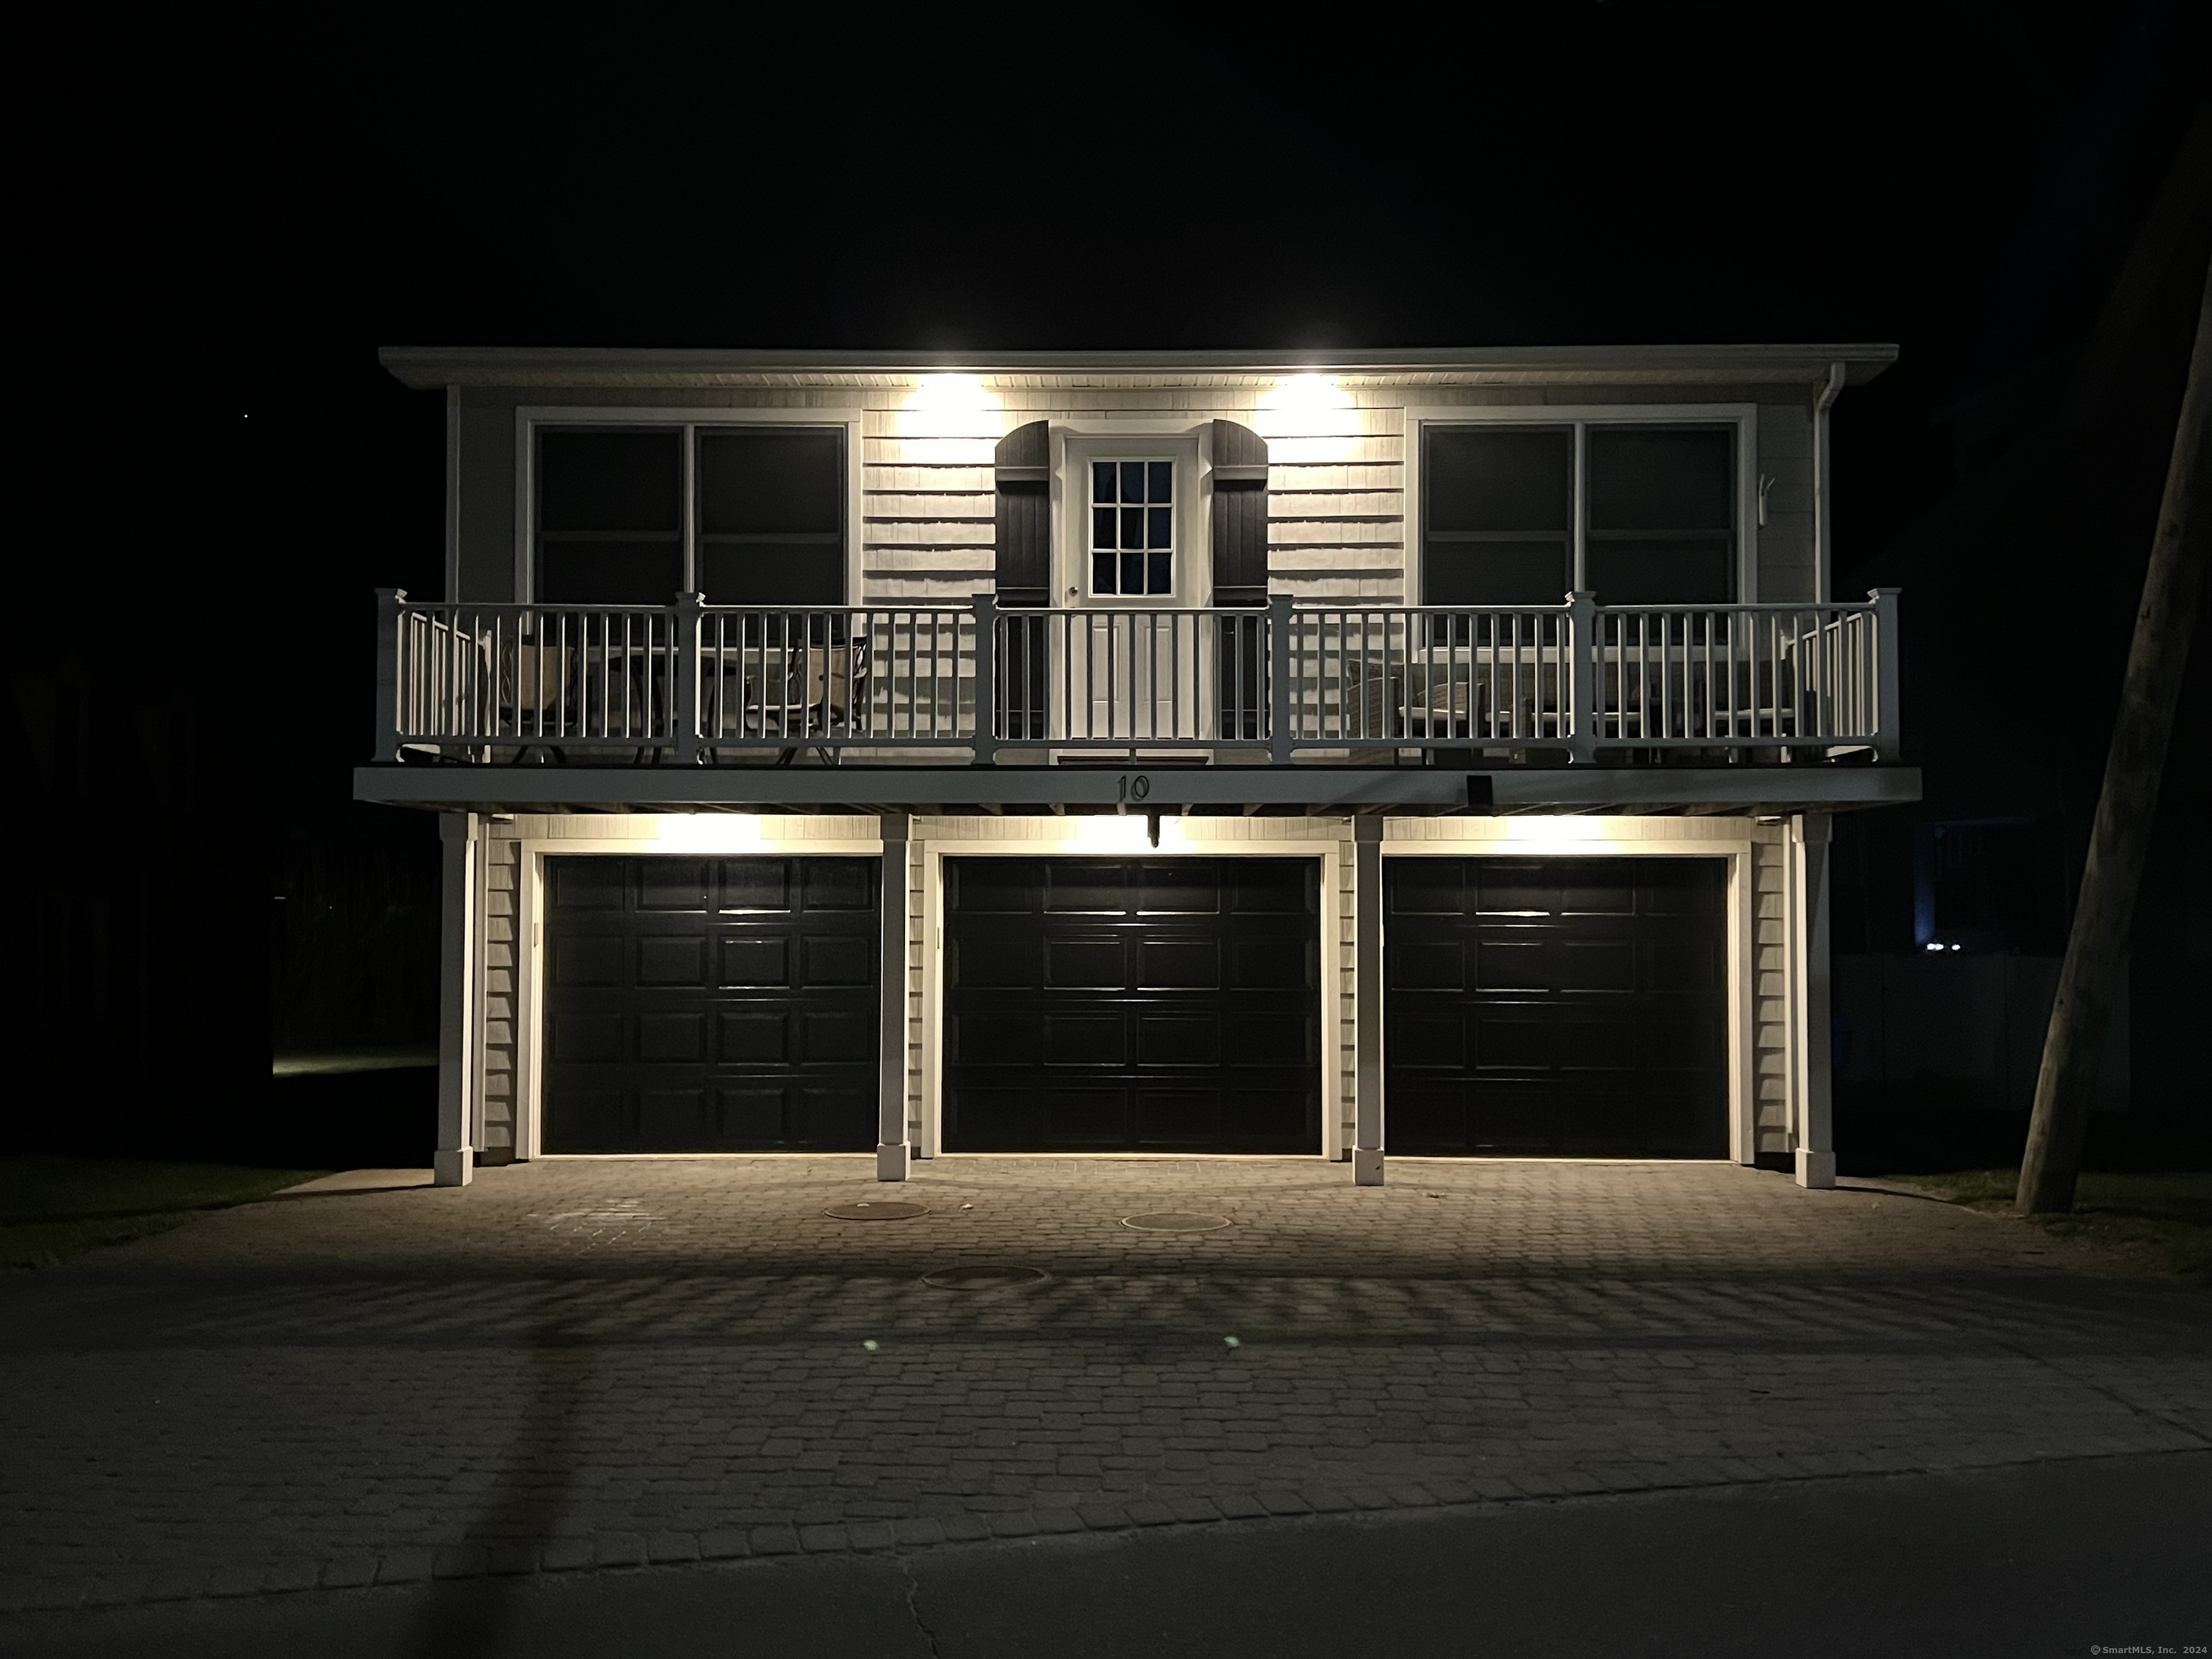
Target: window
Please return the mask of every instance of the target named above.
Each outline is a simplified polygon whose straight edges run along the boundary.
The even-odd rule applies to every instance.
[[[1577,423],[1542,428],[1432,427],[1425,428],[1422,594],[1428,605],[1516,606],[1559,605],[1571,589],[1590,589],[1607,605],[1728,604],[1735,595],[1736,550],[1734,431],[1723,426]]]
[[[666,605],[684,586],[684,555],[682,520],[682,433],[676,429],[623,430],[545,430],[539,434],[537,597],[542,602],[567,605]]]
[[[1170,459],[1096,460],[1091,465],[1091,592],[1095,595],[1164,596],[1174,592],[1174,463]]]
[[[844,434],[841,428],[684,427],[540,427],[536,436],[535,594],[539,602],[562,605],[666,605],[678,591],[699,591],[713,605],[836,608],[845,601]]]

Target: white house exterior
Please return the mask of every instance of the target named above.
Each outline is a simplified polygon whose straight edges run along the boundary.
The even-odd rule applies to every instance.
[[[1457,349],[1404,354],[1001,354],[933,360],[838,352],[388,349],[392,373],[448,399],[447,600],[383,598],[379,749],[356,796],[441,812],[447,864],[439,1180],[464,1184],[477,1163],[558,1156],[873,1148],[884,1180],[945,1152],[1310,1155],[1380,1184],[1389,1155],[1731,1158],[1829,1184],[1827,849],[1832,813],[1917,799],[1918,775],[1899,763],[1897,596],[1829,595],[1827,416],[1838,392],[1881,371],[1887,346]]]

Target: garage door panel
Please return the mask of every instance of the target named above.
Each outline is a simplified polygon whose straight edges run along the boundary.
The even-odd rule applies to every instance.
[[[715,1139],[718,1146],[739,1148],[786,1140],[786,1088],[782,1085],[768,1086],[756,1085],[721,1085],[715,1090],[718,1115]]]
[[[706,983],[707,939],[697,933],[647,937],[638,939],[635,983],[641,987],[671,986],[701,987]]]
[[[550,985],[555,988],[621,986],[625,945],[620,935],[571,938],[556,940],[550,951],[547,978]]]
[[[808,933],[801,937],[802,986],[806,988],[862,987],[872,983],[880,951],[880,942],[874,938]]]
[[[978,1012],[966,1012],[946,1017],[948,1060],[951,1062],[982,1066],[1032,1066],[1042,1062],[1042,1032],[1038,1022],[1029,1016]]]
[[[798,1042],[792,1058],[796,1064],[854,1064],[855,1055],[867,1055],[871,1060],[880,1040],[873,1010],[855,1009],[812,1009],[796,1015]]]
[[[1269,1067],[1291,1060],[1301,1066],[1319,1065],[1320,1060],[1320,1027],[1318,1020],[1296,1012],[1244,1012],[1233,1007],[1220,1017],[1219,1062],[1234,1068]]]
[[[1457,939],[1438,940],[1389,940],[1386,945],[1387,983],[1390,990],[1413,992],[1440,991],[1458,992],[1465,987],[1468,946]]]
[[[946,981],[948,990],[1035,990],[1042,985],[1042,941],[1033,937],[1000,938],[981,937],[952,940],[947,946]]]
[[[1222,1023],[1218,1014],[1208,1012],[1188,1014],[1148,1014],[1138,1016],[1139,1063],[1146,1067],[1178,1066],[1218,1066],[1222,1058]]]
[[[1317,1151],[1319,1133],[1318,874],[1314,860],[954,859],[947,860],[945,1134],[949,1150]],[[971,964],[1005,958],[1036,961],[1042,970],[1022,984],[982,983]]]
[[[791,1062],[789,1018],[780,1012],[763,1010],[724,1010],[718,1015],[717,1060],[724,1066],[780,1067]]]
[[[1443,1066],[1456,1070],[1466,1064],[1465,1043],[1466,1026],[1455,1012],[1439,1014],[1403,1012],[1386,1018],[1385,1048],[1394,1066],[1410,1068]]]
[[[1121,1066],[1127,1060],[1127,1021],[1118,1011],[1098,1014],[1056,1014],[1046,1016],[1043,1025],[1045,1065],[1054,1066]]]
[[[1493,942],[1486,939],[1474,948],[1475,971],[1473,989],[1487,993],[1546,991],[1554,988],[1556,975],[1553,949],[1548,942],[1522,939]]]
[[[798,1090],[798,1122],[787,1124],[789,1139],[795,1144],[866,1151],[876,1144],[878,1128],[878,1100],[872,1077],[842,1085],[800,1085]]]
[[[718,1139],[708,1090],[697,1086],[675,1089],[643,1089],[639,1091],[638,1139],[657,1149],[672,1151],[710,1150]]]
[[[1306,989],[1316,986],[1318,979],[1318,943],[1310,945],[1277,940],[1239,940],[1231,942],[1227,988],[1261,991]]]
[[[1133,906],[1127,868],[1121,862],[1080,860],[1049,860],[1043,863],[1043,909],[1048,914],[1125,915]]]
[[[563,914],[573,915],[591,911],[623,911],[629,873],[626,861],[618,860],[556,860],[548,891],[552,908]]]
[[[1122,990],[1127,986],[1125,944],[1120,939],[1048,938],[1042,942],[1045,969],[1043,988],[1054,990]]]
[[[703,912],[708,908],[708,863],[706,860],[683,858],[658,858],[640,860],[637,908],[643,912]]]
[[[624,1039],[625,1018],[621,1012],[554,1014],[549,1023],[549,1057],[555,1062],[591,1064],[618,1062],[626,1058]]]
[[[637,1139],[635,1113],[629,1094],[621,1088],[548,1083],[545,1097],[547,1120],[544,1136],[548,1145],[577,1152],[629,1151]]]
[[[784,913],[790,908],[791,861],[781,859],[732,859],[718,861],[718,872],[720,887],[720,909],[725,913]]]
[[[1633,994],[1638,988],[1637,954],[1632,940],[1598,940],[1563,941],[1551,954],[1554,987],[1563,993],[1616,993]]]
[[[1708,1157],[1725,1156],[1727,1097],[1723,864],[1717,860],[1581,857],[1546,860],[1388,860],[1386,947],[1394,966],[1386,1006],[1386,1144],[1401,1152]],[[1444,961],[1455,951],[1474,960],[1463,989],[1426,988],[1403,970],[1412,960]],[[1455,913],[1443,902],[1456,887],[1462,899]],[[1452,878],[1431,866],[1459,866]]]
[[[706,1059],[706,1018],[702,1011],[659,1012],[641,1012],[637,1017],[637,1059],[645,1063],[678,1062],[690,1066]]]
[[[874,1146],[879,940],[874,902],[880,866],[874,859],[718,859],[574,856],[549,860],[545,1150],[592,1152],[770,1149],[860,1150]]]
[[[873,912],[877,906],[881,878],[879,870],[874,860],[841,859],[809,859],[799,860],[805,907],[809,913]]]
[[[1143,941],[1139,947],[1140,967],[1139,988],[1146,991],[1161,990],[1214,991],[1223,988],[1219,941],[1212,939],[1149,940]]]
[[[719,942],[717,984],[726,988],[787,988],[791,984],[791,941],[784,936],[763,934],[731,934],[722,936]]]
[[[1211,861],[1177,860],[1138,866],[1138,912],[1147,915],[1212,915],[1221,911],[1221,898],[1217,868]]]

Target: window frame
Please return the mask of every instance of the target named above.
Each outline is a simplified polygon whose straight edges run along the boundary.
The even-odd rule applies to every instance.
[[[843,475],[840,504],[841,606],[854,607],[862,604],[862,552],[858,534],[862,526],[862,410],[857,407],[760,407],[529,405],[516,409],[514,592],[519,603],[537,604],[538,434],[544,428],[659,428],[680,433],[682,572],[686,591],[696,591],[698,554],[696,446],[699,430],[746,426],[790,430],[840,430]],[[709,605],[731,603],[709,593]]]
[[[1480,427],[1529,429],[1569,429],[1571,433],[1571,559],[1574,585],[1580,590],[1586,581],[1588,527],[1586,473],[1587,434],[1594,425],[1732,428],[1735,469],[1732,529],[1735,545],[1735,604],[1758,604],[1757,404],[1732,403],[1576,405],[1534,404],[1407,408],[1406,412],[1406,483],[1409,501],[1405,588],[1408,605],[1424,605],[1429,509],[1422,471],[1428,428]]]

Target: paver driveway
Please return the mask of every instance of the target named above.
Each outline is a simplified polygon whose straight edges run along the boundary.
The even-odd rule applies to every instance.
[[[1719,1164],[1394,1161],[1388,1188],[1355,1189],[1345,1167],[1302,1160],[938,1159],[902,1189],[878,1187],[866,1158],[549,1161],[483,1172],[472,1188],[307,1194],[210,1216],[164,1237],[1,1285],[0,1607],[53,1606],[786,1551],[905,1548],[950,1539],[2197,1449],[2212,1445],[2212,1298],[2001,1219],[1875,1190],[1804,1193],[1781,1177]],[[1042,1270],[1027,1286],[939,1289],[922,1275],[1001,1264]],[[1208,1232],[1142,1232],[1121,1218],[1160,1209],[1210,1212],[1231,1224]],[[913,1220],[836,1221],[824,1207],[864,1199],[927,1204]]]

